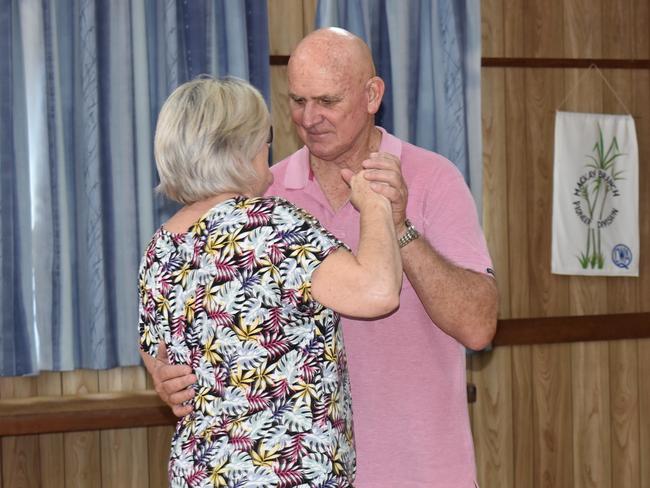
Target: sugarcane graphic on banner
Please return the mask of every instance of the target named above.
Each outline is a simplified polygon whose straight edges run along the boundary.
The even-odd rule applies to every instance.
[[[574,197],[579,197],[573,203],[575,213],[587,228],[584,250],[577,257],[582,269],[603,269],[605,262],[605,257],[601,245],[601,232],[606,231],[607,227],[611,225],[619,212],[613,204],[614,198],[620,196],[620,191],[616,182],[625,179],[621,176],[625,170],[617,170],[616,165],[618,159],[625,154],[620,151],[616,136],[613,136],[607,148],[604,140],[602,128],[598,125],[599,136],[592,150],[593,154],[585,155],[591,161],[585,166],[587,170],[578,180],[573,193]]]

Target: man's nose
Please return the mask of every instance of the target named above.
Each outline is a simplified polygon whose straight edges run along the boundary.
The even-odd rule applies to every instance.
[[[318,105],[311,102],[305,104],[302,117],[303,126],[308,129],[313,127],[322,121],[322,116],[319,109]]]

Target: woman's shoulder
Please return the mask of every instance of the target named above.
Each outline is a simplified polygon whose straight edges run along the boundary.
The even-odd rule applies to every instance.
[[[279,217],[283,220],[291,219],[297,222],[302,222],[313,225],[319,225],[318,221],[312,214],[300,207],[281,197],[275,196],[270,197],[265,197],[273,200],[274,204],[274,216]]]

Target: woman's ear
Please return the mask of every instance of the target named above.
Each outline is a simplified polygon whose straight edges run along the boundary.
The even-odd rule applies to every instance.
[[[367,81],[366,86],[366,90],[368,98],[368,113],[374,115],[379,109],[383,96],[385,89],[385,85],[383,80],[379,76],[374,76]]]

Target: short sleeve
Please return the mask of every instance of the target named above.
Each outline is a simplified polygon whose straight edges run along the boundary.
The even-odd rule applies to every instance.
[[[350,250],[347,246],[321,225],[319,221],[308,212],[279,197],[274,197],[275,203],[273,215],[273,225],[277,238],[286,250],[284,260],[280,266],[280,270],[285,288],[292,290],[302,296],[303,300],[310,299],[311,275],[330,253],[341,247]]]
[[[148,250],[142,260],[140,267],[138,283],[139,301],[139,339],[140,349],[153,357],[157,357],[158,346],[162,339],[162,335],[157,315],[156,298],[156,293],[158,289],[156,277],[156,273],[159,267],[157,262],[151,262],[151,252]]]
[[[487,246],[479,221],[473,198],[460,173],[455,168],[444,175],[444,184],[437,184],[435,197],[430,191],[425,201],[424,219],[425,223],[425,234],[430,243],[443,255],[452,262],[461,267],[481,273],[492,274],[492,265]]]

